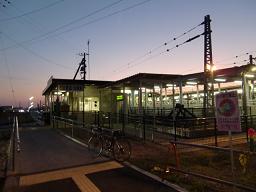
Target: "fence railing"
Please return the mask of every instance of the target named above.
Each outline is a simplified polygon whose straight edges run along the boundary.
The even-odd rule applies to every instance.
[[[224,146],[228,144],[225,132],[221,132],[217,130],[215,118],[211,117],[203,118],[175,118],[168,116],[161,116],[142,114],[128,114],[116,113],[90,112],[92,113],[86,112],[85,121],[84,125],[81,118],[69,119],[62,117],[54,117],[53,122],[54,127],[63,127],[61,128],[69,127],[69,134],[72,135],[76,134],[79,127],[90,131],[90,124],[112,129],[121,129],[127,135],[143,140],[149,140],[159,142],[165,142],[171,140],[180,141],[184,141],[192,143],[202,143],[207,145]],[[248,128],[256,128],[256,115],[249,116],[241,116],[241,122],[242,132],[233,135],[236,142],[245,143],[248,141],[248,137],[247,132]],[[59,123],[56,125],[57,119]]]
[[[175,157],[173,157],[174,161],[167,166],[168,171],[172,171],[182,173],[194,177],[198,179],[206,180],[212,182],[218,183],[219,184],[211,187],[219,187],[219,191],[227,191],[230,187],[234,189],[236,188],[241,189],[247,191],[256,191],[255,175],[256,169],[255,165],[256,161],[256,153],[248,151],[246,144],[240,149],[233,149],[231,144],[231,148],[227,148],[211,146],[175,141],[174,140],[170,142],[170,145],[175,145],[177,151],[175,151]],[[219,185],[221,184],[225,186]]]
[[[135,115],[128,115],[105,113],[94,113],[93,120],[84,124],[80,122],[60,117],[53,117],[52,122],[53,127],[58,129],[65,133],[86,143],[88,142],[91,132],[91,125],[95,124],[99,126],[112,129],[121,128],[126,134],[144,141],[147,140],[159,142],[163,146],[175,144],[175,155],[169,153],[168,161],[164,164],[172,171],[179,172],[199,179],[217,183],[222,190],[230,190],[227,187],[237,188],[248,191],[255,191],[256,185],[254,181],[256,169],[256,153],[249,152],[248,149],[245,131],[239,134],[233,134],[233,146],[232,151],[233,155],[233,163],[231,161],[229,137],[225,133],[216,131],[216,122],[214,118],[179,119],[163,119],[158,117]],[[241,117],[243,130],[250,126],[255,126],[255,116]],[[201,137],[190,137],[193,132],[198,133]],[[154,161],[158,162],[159,158],[157,155]],[[244,158],[247,162],[246,165],[242,163]],[[231,170],[231,164],[233,165],[233,174]],[[204,133],[210,131],[209,135]]]
[[[83,124],[82,122],[70,119],[62,118],[64,117],[53,116],[51,120],[52,126],[52,127],[73,138],[76,138],[83,141],[85,143],[87,143],[88,142],[91,131],[91,124]]]
[[[19,152],[21,151],[20,144],[20,139],[19,128],[18,117],[15,115],[13,118],[13,122],[11,130],[11,134],[9,143],[7,153],[7,159],[5,162],[5,169],[4,174],[5,172],[5,178],[7,175],[9,170],[10,171],[15,172],[16,170],[16,151]]]

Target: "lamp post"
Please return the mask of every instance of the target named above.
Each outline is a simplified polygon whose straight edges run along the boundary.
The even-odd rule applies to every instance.
[[[28,108],[28,113],[30,109],[34,106],[34,102],[33,101],[34,97],[32,95],[29,99],[29,103],[30,101]]]

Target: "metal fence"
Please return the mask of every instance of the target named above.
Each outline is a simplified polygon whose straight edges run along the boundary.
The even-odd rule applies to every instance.
[[[194,187],[201,187],[196,191],[207,191],[216,188],[221,191],[226,191],[232,189],[238,189],[241,191],[255,191],[256,185],[255,181],[256,177],[256,153],[247,151],[249,150],[246,135],[246,131],[248,127],[255,127],[256,123],[256,116],[241,117],[241,123],[243,132],[232,136],[232,151],[230,147],[230,137],[225,133],[216,131],[216,122],[214,118],[176,119],[163,119],[163,117],[143,115],[131,115],[116,114],[95,112],[90,115],[85,124],[79,121],[58,117],[53,117],[52,122],[53,127],[58,129],[70,136],[87,143],[90,137],[92,125],[113,129],[122,129],[126,135],[136,138],[135,141],[153,141],[159,143],[161,147],[150,142],[151,143],[150,150],[137,151],[145,155],[139,155],[140,158],[149,157],[144,159],[132,158],[131,163],[142,165],[152,165],[153,167],[145,167],[146,170],[152,171],[154,165],[161,166],[163,171],[160,176],[164,175],[165,179],[172,181],[178,178],[176,174],[173,178],[173,173],[179,173],[180,181],[191,182],[191,186],[196,185],[195,183],[201,183]],[[152,154],[152,150],[155,146],[157,153]],[[166,156],[166,151],[169,151],[167,157],[161,157],[162,155]],[[133,146],[138,146],[138,144],[133,144]]]
[[[143,114],[142,115],[136,114],[126,114],[118,113],[118,114],[98,112],[85,112],[84,124],[81,117],[82,113],[76,113],[76,118],[72,119],[69,119],[61,117],[55,117],[53,123],[55,127],[66,128],[70,135],[77,134],[78,130],[90,131],[90,126],[95,125],[106,128],[113,129],[120,129],[128,136],[134,137],[138,139],[146,141],[147,140],[153,141],[161,143],[166,142],[170,140],[181,141],[192,143],[198,143],[207,145],[224,146],[228,144],[227,140],[228,138],[226,133],[217,130],[215,118],[210,117],[206,118],[178,118],[174,119],[169,116],[162,116]],[[233,135],[233,139],[238,143],[245,143],[248,141],[247,128],[256,128],[256,115],[251,115],[249,116],[241,116],[241,122],[242,132]]]
[[[189,191],[243,191],[256,191],[256,184],[255,180],[256,176],[256,153],[248,152],[246,148],[234,149],[219,147],[175,141],[171,141],[162,145],[158,145],[151,142],[144,142],[146,143],[136,142],[133,146],[133,155],[131,159],[131,163],[140,167],[145,170],[149,171],[165,180],[175,183],[185,188]]]
[[[85,143],[87,143],[89,139],[91,132],[91,125],[89,124],[83,124],[82,122],[70,119],[63,118],[61,117],[53,116],[51,120],[52,126],[52,127],[73,138],[75,138],[84,142]]]
[[[9,171],[14,172],[15,172],[16,168],[15,166],[16,156],[16,151],[19,152],[20,152],[20,145],[19,128],[18,117],[15,115],[14,114],[11,127],[8,129],[12,132],[9,133],[9,142],[7,151],[6,158],[4,165],[4,177],[5,179]]]

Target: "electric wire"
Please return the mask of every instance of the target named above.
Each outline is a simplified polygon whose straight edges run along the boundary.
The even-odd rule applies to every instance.
[[[10,40],[16,44],[20,47],[22,48],[31,54],[40,59],[50,64],[54,64],[55,65],[69,70],[73,70],[73,68],[68,67],[64,65],[57,63],[41,55],[30,49],[26,47],[22,44],[18,42],[5,33],[2,32],[3,35]]]
[[[126,68],[126,67],[131,65],[132,63],[136,63],[137,61],[142,59],[144,58],[163,47],[164,47],[173,42],[179,39],[185,35],[186,35],[191,32],[197,28],[204,23],[201,23],[193,27],[179,35],[171,39],[166,42],[165,42],[154,48],[142,55],[138,57],[137,57],[126,64],[122,65],[123,66],[117,67],[119,68],[113,71],[114,72],[118,72],[124,68]],[[170,49],[166,49],[169,50],[166,52],[170,51],[175,48],[175,47]],[[154,55],[153,59],[155,57]],[[147,58],[146,60],[148,60]]]
[[[26,46],[23,46],[17,42],[17,41],[10,37],[10,35],[7,35],[2,32],[2,34],[6,36],[7,38],[13,42],[14,42],[15,46],[20,47],[21,47],[27,51],[31,54],[35,56],[48,63],[60,66],[64,68],[69,69],[71,70],[72,68],[59,64],[41,55],[40,55],[34,51],[30,49],[25,47]],[[40,26],[40,28],[33,23],[29,20],[29,16],[26,16],[22,19],[26,19],[26,22],[23,21],[21,19],[20,22],[24,24],[28,23],[34,27],[33,29],[37,28],[35,29],[38,29],[33,31],[39,31],[43,30]],[[12,5],[12,7],[16,9],[16,11],[20,11],[16,6]],[[7,14],[9,13],[4,13]]]
[[[19,21],[25,24],[28,24],[33,27],[33,29],[36,33],[44,31],[45,28],[47,28],[41,25],[43,24],[40,24],[40,25],[36,23],[36,25],[32,20],[32,18],[28,15],[25,16],[21,19],[25,19],[23,20],[27,22],[22,22],[22,20],[17,20],[15,21]],[[71,48],[69,47],[73,47],[75,46],[71,46],[69,41],[68,43],[67,40],[60,37],[55,37],[57,38],[53,38],[57,41],[61,41],[62,43],[64,42],[67,46],[67,47]],[[13,4],[10,5],[18,12],[24,12],[18,8],[18,7]]]
[[[245,64],[247,61],[248,63],[246,64],[250,64],[249,63],[249,59],[245,59],[237,61],[231,63],[217,64],[217,66],[227,66],[234,65],[232,66],[236,65],[237,66],[239,64]]]
[[[56,29],[51,30],[46,33],[36,36],[30,39],[19,42],[19,44],[27,44],[35,42],[37,42],[63,34],[80,28],[94,23],[108,18],[109,17],[113,16],[118,14],[129,10],[142,5],[148,2],[153,1],[151,0],[144,0],[143,2],[137,3],[125,8],[119,10],[106,15],[95,19],[90,21],[86,23],[69,29],[55,34],[51,34],[56,32]],[[17,47],[14,45],[12,45],[1,49],[0,50],[1,51]],[[99,12],[99,11],[96,10],[89,15],[91,16]],[[121,0],[117,1],[119,2]],[[110,7],[109,5],[108,9]],[[100,9],[103,10],[103,8]],[[59,28],[63,26],[58,27]],[[113,7],[113,2],[112,5]]]
[[[125,0],[119,0],[117,1],[116,1],[103,7],[92,12],[86,15],[76,19],[68,23],[58,27],[51,31],[49,32],[52,33],[56,32],[58,31],[69,26],[81,21],[98,13],[114,6],[122,2],[123,1]]]
[[[12,20],[23,17],[29,15],[36,13],[49,8],[54,6],[62,2],[64,2],[64,0],[58,0],[54,2],[47,5],[31,11],[25,13],[12,17],[11,17],[4,19],[0,19],[0,22],[4,22]],[[12,4],[14,3],[9,3]]]
[[[151,1],[153,0],[144,0],[144,1],[137,3],[127,7],[111,13],[95,19],[83,24],[77,26],[67,30],[61,32],[56,34],[57,35],[61,35],[61,34],[69,32],[75,30],[79,29],[86,26],[94,23],[108,18],[121,13],[132,9],[142,5]]]
[[[16,106],[17,106],[17,102],[14,89],[13,83],[13,79],[11,75],[10,68],[8,64],[7,57],[5,53],[6,52],[1,53],[3,54],[4,62],[7,69],[7,71],[8,79],[11,91],[11,93],[13,101],[13,105]],[[3,35],[1,35],[2,33],[0,32],[0,36],[1,44],[4,45],[4,42],[1,37]]]
[[[239,58],[243,56],[249,55],[250,54],[256,52],[256,51],[250,51],[245,53],[244,53],[231,57],[225,58],[221,60],[215,62],[216,64],[220,64],[221,63],[222,65],[222,62],[227,61],[228,61]]]
[[[236,60],[242,58],[244,56],[249,56],[249,54],[251,54],[255,52],[256,52],[256,51],[248,51],[250,52],[243,53],[235,56],[220,60],[214,63],[216,64],[214,65],[221,66],[233,65],[244,64],[245,62],[249,62],[249,59],[242,59],[238,61]],[[230,61],[233,60],[233,62],[223,62],[226,61]]]
[[[199,34],[193,37],[188,39],[185,41],[181,43],[177,44],[174,46],[165,50],[166,51],[162,51],[154,55],[152,55],[152,56],[141,61],[133,64],[134,65],[129,64],[125,69],[119,71],[119,73],[125,71],[129,68],[131,68],[139,65],[145,62],[161,55],[167,52],[169,53],[173,51],[173,50],[178,48],[198,38],[203,35],[205,34],[203,33],[201,34]]]

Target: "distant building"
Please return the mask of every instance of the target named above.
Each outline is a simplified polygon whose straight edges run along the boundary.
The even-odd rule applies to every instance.
[[[0,112],[12,112],[13,110],[13,106],[0,106]]]

